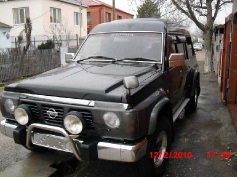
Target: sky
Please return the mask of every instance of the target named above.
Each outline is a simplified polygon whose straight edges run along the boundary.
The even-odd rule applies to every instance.
[[[134,15],[136,15],[137,11],[136,13],[136,5],[131,5],[131,0],[115,0],[116,6],[116,8],[118,8],[125,11],[130,13]],[[230,5],[226,6],[222,11],[220,11],[217,17],[216,22],[218,24],[223,24],[225,23],[225,19],[232,11],[232,5]],[[99,0],[102,1],[108,4],[112,5],[112,0]],[[138,3],[139,0],[137,0]]]

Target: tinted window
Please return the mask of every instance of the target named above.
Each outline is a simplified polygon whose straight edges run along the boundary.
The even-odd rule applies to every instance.
[[[187,54],[188,56],[186,57],[190,59],[191,57],[192,59],[193,53],[192,46],[193,45],[189,44],[190,45],[186,44]]]
[[[185,54],[184,50],[184,46],[183,43],[177,43],[178,54],[179,53],[184,53]]]

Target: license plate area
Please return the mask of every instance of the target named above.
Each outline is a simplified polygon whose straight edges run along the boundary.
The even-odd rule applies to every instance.
[[[32,133],[32,144],[39,146],[45,147],[48,148],[72,153],[74,151],[72,151],[66,138],[61,136],[54,135],[48,134],[36,133]]]

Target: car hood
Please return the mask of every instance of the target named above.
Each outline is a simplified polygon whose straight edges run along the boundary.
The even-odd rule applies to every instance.
[[[155,69],[154,65],[150,64],[128,64],[124,65],[118,64],[80,64],[74,63],[64,67],[55,69],[45,73],[30,78],[14,84],[10,85],[5,88],[6,91],[10,91],[43,95],[63,97],[105,101],[122,102],[126,102],[125,97],[126,91],[123,85],[123,79],[124,77],[133,75],[137,76],[140,83],[142,83],[146,78],[150,76]]]

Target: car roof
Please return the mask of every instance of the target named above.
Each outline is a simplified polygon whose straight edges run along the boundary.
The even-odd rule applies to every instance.
[[[164,22],[162,20],[154,18],[138,18],[136,19],[126,19],[116,20],[111,22],[103,23],[99,25],[98,24],[95,28],[94,27],[90,33],[96,33],[121,31],[149,31],[162,32],[166,32],[166,26]]]

